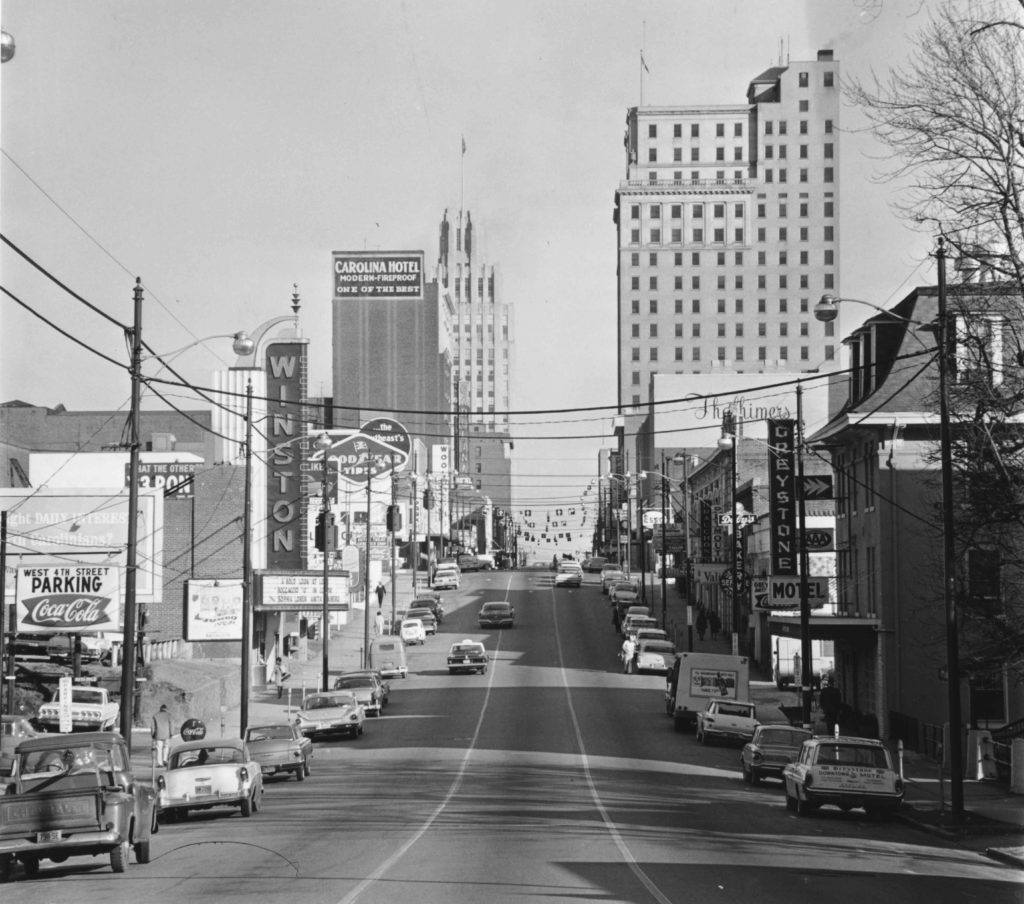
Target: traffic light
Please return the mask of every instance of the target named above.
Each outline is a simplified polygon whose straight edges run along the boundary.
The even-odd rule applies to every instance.
[[[333,550],[337,547],[337,529],[335,525],[335,516],[331,513],[326,513],[322,511],[317,514],[317,521],[315,529],[315,546],[318,551],[325,552]],[[327,527],[325,531],[325,520]]]
[[[395,532],[402,529],[402,515],[399,506],[395,505],[388,505],[386,515],[386,527],[389,532]]]
[[[423,507],[426,509],[431,509],[433,506],[433,502],[434,498],[432,490],[428,488],[424,491],[423,498]]]

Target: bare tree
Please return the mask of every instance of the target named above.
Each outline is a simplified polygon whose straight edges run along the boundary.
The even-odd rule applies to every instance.
[[[848,80],[844,85],[847,97],[864,111],[876,136],[892,153],[884,178],[910,180],[910,188],[893,203],[899,213],[934,234],[944,236],[960,258],[1024,289],[1024,66],[1024,0],[945,0],[916,38],[916,49],[908,61],[881,78],[873,73],[869,80]]]

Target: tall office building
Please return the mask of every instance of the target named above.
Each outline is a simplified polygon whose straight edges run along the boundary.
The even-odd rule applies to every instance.
[[[477,491],[503,508],[511,505],[511,443],[508,412],[511,407],[511,375],[514,363],[513,308],[502,296],[500,280],[493,265],[487,262],[482,243],[469,211],[459,211],[450,219],[446,209],[439,228],[437,279],[440,293],[446,297],[454,313],[452,324],[453,384],[456,406],[456,467],[461,474],[468,475]]]
[[[815,369],[836,358],[835,324],[817,322],[811,311],[822,294],[839,290],[839,68],[830,50],[821,50],[814,60],[770,68],[749,82],[746,103],[734,105],[645,106],[628,109],[626,134],[627,174],[615,194],[618,259],[618,403],[630,415],[647,403],[653,374],[794,372]]]
[[[450,442],[452,381],[451,352],[453,313],[447,296],[434,281],[426,282],[423,251],[334,251],[332,258],[335,281],[332,324],[333,366],[333,423],[339,427],[354,428],[378,415],[393,417],[428,446]]]

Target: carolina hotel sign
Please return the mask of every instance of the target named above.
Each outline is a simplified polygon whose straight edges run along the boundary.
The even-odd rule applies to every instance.
[[[301,545],[298,541],[301,534],[301,482],[300,465],[305,445],[301,403],[306,396],[307,368],[305,343],[277,342],[267,346],[265,371],[267,376],[268,419],[268,437],[271,450],[267,475],[267,494],[270,528],[268,537],[267,568],[272,571],[302,568]]]

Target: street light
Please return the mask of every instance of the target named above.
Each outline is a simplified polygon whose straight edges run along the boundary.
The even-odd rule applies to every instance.
[[[728,410],[723,417],[722,434],[717,443],[720,449],[730,451],[730,493],[731,497],[730,516],[732,528],[731,545],[731,615],[734,652],[740,652],[740,625],[741,619],[740,596],[739,561],[738,551],[740,540],[737,513],[737,472],[738,438],[735,418]]]
[[[324,691],[329,690],[329,663],[328,650],[329,628],[329,554],[332,545],[333,533],[331,529],[328,487],[328,452],[334,444],[325,430],[320,434],[315,443],[322,455],[322,490],[321,509],[323,548],[323,573],[321,631],[322,655],[322,686]]]
[[[964,810],[961,738],[961,713],[957,613],[955,595],[955,528],[953,514],[952,451],[948,396],[949,361],[949,324],[946,307],[946,252],[944,240],[940,237],[936,254],[938,269],[937,317],[935,323],[925,324],[897,315],[867,301],[824,295],[815,308],[815,317],[826,322],[835,319],[839,302],[848,301],[866,305],[896,318],[936,333],[938,353],[940,439],[940,456],[942,487],[943,560],[943,588],[945,619],[947,670],[948,741],[951,785],[951,812],[954,825],[962,823]]]

